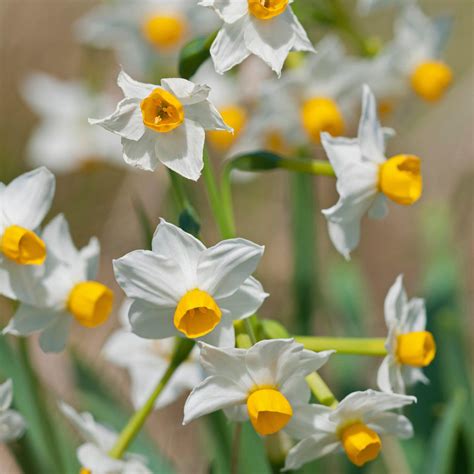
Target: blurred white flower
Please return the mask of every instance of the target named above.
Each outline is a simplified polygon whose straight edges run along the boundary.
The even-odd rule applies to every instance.
[[[21,414],[14,410],[10,409],[13,398],[13,387],[11,379],[8,379],[7,381],[0,385],[0,443],[8,442],[17,439],[22,436],[26,428],[26,424],[24,419]]]
[[[241,62],[251,54],[258,56],[279,75],[286,57],[291,50],[315,52],[313,47],[304,29],[290,7],[293,0],[200,0],[199,5],[212,8],[224,23],[212,45],[210,50],[215,69],[218,73],[222,74]]]
[[[128,370],[131,381],[131,398],[135,410],[142,406],[154,390],[168,367],[173,351],[175,339],[171,338],[156,340],[144,339],[132,333],[130,324],[127,319],[131,301],[126,299],[119,312],[122,328],[114,332],[106,342],[103,348],[103,354],[106,359],[115,364]],[[155,404],[155,408],[159,409],[177,400],[183,393],[197,385],[202,379],[202,371],[197,359],[197,349],[195,348],[188,359],[179,366],[166,386]]]
[[[360,221],[367,212],[370,218],[379,219],[385,217],[388,211],[387,198],[403,205],[411,205],[420,198],[422,191],[422,179],[420,171],[420,159],[414,155],[397,155],[387,159],[385,155],[385,136],[394,132],[381,127],[377,117],[377,107],[375,99],[369,88],[364,85],[363,92],[363,105],[357,139],[335,138],[326,133],[322,133],[322,143],[337,177],[337,189],[340,196],[337,205],[322,211],[328,222],[329,235],[335,247],[346,259],[350,259],[350,252],[357,246],[360,239]]]
[[[421,368],[430,364],[435,357],[436,347],[433,335],[426,330],[426,314],[424,300],[419,298],[408,299],[403,286],[403,277],[399,275],[387,295],[385,301],[385,320],[389,331],[386,343],[388,354],[383,361],[378,372],[377,381],[380,389],[387,392],[405,393],[405,386],[414,384],[418,382],[429,383]]]
[[[320,407],[321,414],[313,419],[313,434],[295,445],[289,452],[286,459],[285,470],[291,470],[296,469],[309,462],[335,452],[344,451],[351,462],[359,466],[375,459],[382,448],[382,443],[378,434],[391,434],[403,439],[413,437],[413,428],[411,423],[405,416],[388,412],[416,402],[416,397],[384,393],[371,390],[353,392],[342,400],[335,409]]]
[[[120,140],[101,129],[90,126],[87,122],[88,117],[110,111],[113,103],[110,97],[103,94],[95,94],[79,81],[61,81],[46,74],[36,73],[30,75],[22,84],[21,91],[25,100],[31,108],[39,117],[40,121],[29,140],[27,150],[29,163],[34,166],[43,165],[58,173],[69,172],[86,168],[98,161],[105,161],[116,164],[122,164]]]
[[[223,121],[219,113],[207,98],[210,90],[208,86],[195,84],[184,79],[162,79],[160,86],[136,82],[122,70],[118,77],[118,84],[126,97],[118,104],[114,113],[102,119],[88,119],[91,124],[99,125],[109,131],[122,137],[123,157],[128,164],[143,169],[153,171],[159,162],[188,179],[197,180],[200,176],[203,165],[203,150],[205,138],[205,130],[225,130],[232,131]]]
[[[0,183],[0,294],[12,299],[22,299],[31,285],[33,275],[44,270],[42,265],[46,258],[47,252],[46,246],[39,234],[39,226],[49,210],[54,196],[55,188],[55,177],[47,168],[41,167],[17,177],[7,185]]]
[[[198,239],[162,219],[154,234],[151,251],[136,250],[113,262],[116,279],[128,297],[134,299],[128,313],[133,333],[148,339],[160,339],[177,336],[201,340],[217,346],[233,347],[235,343],[233,320],[249,317],[260,307],[267,295],[258,281],[250,276],[255,270],[265,248],[242,238],[225,240],[208,249]]]
[[[239,421],[250,420],[255,430],[262,436],[276,433],[282,430],[294,438],[301,439],[310,435],[313,430],[313,420],[321,413],[322,405],[309,405],[310,393],[305,377],[325,364],[334,351],[326,351],[318,353],[305,350],[301,344],[295,343],[293,339],[276,339],[259,341],[248,350],[231,348],[221,349],[201,343],[201,363],[209,376],[199,385],[193,389],[185,404],[183,425],[199,417],[223,409],[230,420]]]
[[[86,472],[94,474],[152,474],[152,471],[148,469],[142,456],[130,453],[126,453],[122,459],[116,459],[109,456],[108,454],[114,445],[118,437],[117,433],[96,422],[91,414],[86,412],[80,413],[76,412],[72,407],[61,401],[59,405],[61,410],[79,432],[81,436],[86,442],[77,449],[77,457],[82,467]]]
[[[86,327],[94,327],[104,322],[111,312],[113,301],[113,293],[108,287],[94,280],[97,274],[100,248],[98,240],[93,237],[85,248],[77,250],[70,235],[68,225],[63,215],[58,215],[45,228],[42,235],[48,251],[44,274],[37,278],[36,282],[30,285],[29,292],[22,296],[21,303],[13,317],[2,332],[24,336],[41,330],[40,345],[44,352],[61,352],[64,348],[73,318]]]
[[[416,0],[358,0],[358,12],[362,15],[366,15],[369,13],[378,9],[394,5],[402,6],[408,4],[409,2],[413,2]]]

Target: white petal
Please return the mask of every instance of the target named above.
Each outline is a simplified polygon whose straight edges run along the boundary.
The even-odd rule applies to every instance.
[[[334,138],[328,132],[321,132],[321,142],[328,156],[330,162],[335,172],[338,177],[342,175],[349,164],[358,163],[362,161],[361,151],[357,139],[353,139],[341,137]]]
[[[381,193],[379,193],[371,206],[368,211],[369,218],[374,219],[381,219],[385,218],[388,213],[387,199],[385,195]]]
[[[295,36],[292,49],[298,51],[305,51],[317,53],[308,37],[306,32],[296,16],[289,6],[286,11],[288,15],[291,19],[291,23]]]
[[[154,171],[156,168],[159,162],[155,152],[155,147],[157,139],[157,132],[147,129],[139,141],[126,139],[122,137],[121,142],[123,149],[123,158],[126,163],[134,167],[148,171]]]
[[[206,84],[196,84],[183,78],[168,78],[161,80],[162,87],[169,92],[170,92],[185,106],[187,106],[199,103],[207,99],[210,89]]]
[[[185,114],[186,118],[194,121],[206,130],[221,130],[233,132],[232,128],[226,125],[218,111],[210,101],[206,100],[186,107]]]
[[[118,75],[117,84],[122,90],[126,98],[132,98],[141,100],[148,96],[154,89],[158,88],[158,86],[152,84],[142,83],[133,79],[122,69]]]
[[[42,332],[39,340],[40,346],[44,352],[60,352],[64,350],[72,321],[72,317],[65,313],[59,313],[56,319],[47,327]]]
[[[87,443],[80,446],[77,451],[77,456],[82,466],[91,471],[105,474],[112,473],[121,473],[125,464],[123,460],[114,459],[110,457],[98,447],[89,443]]]
[[[223,317],[219,324],[213,331],[206,335],[198,338],[198,340],[217,347],[225,347],[227,348],[235,346],[235,332],[233,322],[230,318]]]
[[[384,309],[385,321],[388,328],[402,321],[407,310],[407,296],[403,286],[403,275],[399,274],[394,283],[390,288],[384,302]]]
[[[4,383],[0,385],[0,413],[8,409],[10,406],[12,402],[13,398],[13,386],[12,381],[13,380],[9,379],[4,382]]]
[[[21,414],[13,410],[7,410],[6,412],[0,413],[0,443],[11,441],[17,439],[24,433],[26,428],[26,424],[24,419]]]
[[[412,437],[414,433],[413,426],[407,417],[393,413],[378,413],[375,417],[371,418],[367,417],[365,421],[368,425],[368,427],[381,434],[390,434],[402,439],[407,439]]]
[[[49,326],[57,317],[57,312],[47,308],[39,308],[25,304],[20,304],[13,317],[3,331],[5,333],[26,336],[36,331],[42,330]]]
[[[401,367],[401,377],[406,385],[409,386],[415,385],[417,383],[429,384],[429,380],[424,374],[421,368],[407,366],[405,365]]]
[[[49,210],[54,196],[55,188],[55,179],[53,174],[46,168],[42,167],[23,174],[16,178],[4,189],[2,206],[3,212],[7,225],[17,225],[22,226],[28,229],[34,229],[39,226]]]
[[[263,254],[265,248],[245,239],[237,238],[223,241],[201,253],[197,272],[198,276],[199,288],[211,294],[216,298],[224,298],[231,295],[241,287],[241,286],[255,270]]]
[[[392,393],[393,391],[392,386],[390,380],[390,365],[394,363],[391,356],[386,356],[383,360],[378,370],[377,375],[377,384],[380,390],[385,392]]]
[[[205,138],[205,133],[203,128],[194,121],[185,119],[183,123],[177,128],[169,132],[159,134],[156,139],[155,152],[158,159],[167,167],[184,177],[195,181],[200,177],[203,166],[203,150]]]
[[[319,435],[314,435],[301,441],[290,450],[285,461],[284,471],[295,470],[299,468],[303,465],[313,460],[318,459],[326,455],[337,451],[340,447],[340,442],[334,434],[333,436],[326,434],[317,434]]]
[[[199,343],[200,353],[200,362],[207,374],[219,376],[224,376],[231,373],[236,383],[241,383],[244,388],[251,388],[252,381],[249,377],[246,370],[245,359],[247,351],[243,349],[231,348],[222,349],[202,342]]]
[[[97,276],[99,267],[100,259],[100,244],[97,238],[93,237],[89,240],[89,243],[79,251],[80,258],[82,261],[85,267],[86,276],[88,280],[94,280]]]
[[[79,255],[71,236],[69,226],[63,214],[59,214],[46,225],[41,235],[47,246],[48,254],[53,256],[62,262],[71,263],[78,259]]]
[[[209,7],[213,8],[221,19],[226,23],[233,23],[248,13],[248,0],[201,0],[199,3],[200,6]]]
[[[323,405],[309,404],[302,404],[300,405],[292,406],[293,410],[293,415],[289,422],[284,428],[285,432],[291,436],[292,438],[300,440],[314,435],[318,430],[318,420],[323,415],[325,415],[331,411],[331,409]]]
[[[11,299],[35,305],[38,301],[42,301],[44,293],[43,288],[38,283],[39,279],[44,275],[45,266],[38,266],[20,265],[6,258],[3,258],[0,253],[0,295],[3,295]]]
[[[424,331],[426,327],[426,312],[425,303],[423,299],[419,298],[413,298],[408,302],[407,307],[406,315],[404,320],[402,321],[400,330],[403,332],[413,332]]]

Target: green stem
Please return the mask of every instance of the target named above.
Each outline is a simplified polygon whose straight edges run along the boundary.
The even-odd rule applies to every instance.
[[[323,337],[301,336],[296,336],[295,341],[303,344],[305,348],[313,351],[336,350],[338,354],[364,355],[371,356],[378,356],[382,357],[387,355],[387,351],[385,347],[385,338],[337,338]]]
[[[169,169],[168,170],[170,179],[174,193],[174,195],[177,205],[182,210],[192,206],[191,205],[187,196],[184,189],[182,180],[180,176],[175,172]]]
[[[113,458],[120,459],[130,444],[139,432],[144,424],[147,418],[152,411],[154,407],[155,402],[173,375],[176,370],[186,359],[194,346],[194,341],[187,339],[180,339],[176,344],[172,358],[166,371],[150,396],[145,403],[131,418],[120,434],[115,444],[109,454]]]
[[[285,169],[296,172],[309,174],[323,176],[334,177],[336,176],[333,168],[329,162],[325,160],[319,160],[295,158],[284,158],[282,156],[278,162],[278,168]]]
[[[338,404],[337,399],[324,381],[316,371],[306,377],[306,381],[312,392],[318,401],[325,406],[334,407]]]

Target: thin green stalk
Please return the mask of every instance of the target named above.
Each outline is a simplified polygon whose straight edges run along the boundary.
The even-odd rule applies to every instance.
[[[321,404],[334,408],[338,402],[336,398],[332,392],[324,381],[316,371],[306,377],[306,381],[312,392],[316,398]]]
[[[252,345],[256,344],[257,340],[257,338],[252,325],[251,319],[250,317],[243,319],[244,323],[245,329],[248,335]]]
[[[385,347],[385,338],[338,338],[324,337],[302,336],[296,336],[295,341],[303,344],[306,349],[314,351],[336,350],[338,354],[377,356],[382,357],[387,355],[387,351]]]
[[[171,183],[174,194],[175,199],[178,206],[181,210],[183,210],[191,206],[188,198],[186,194],[184,189],[182,180],[180,176],[175,172],[169,169],[168,170]]]
[[[294,158],[283,158],[282,156],[278,162],[278,168],[285,169],[292,171],[314,175],[333,177],[336,176],[333,168],[329,162],[325,160],[321,160]]]

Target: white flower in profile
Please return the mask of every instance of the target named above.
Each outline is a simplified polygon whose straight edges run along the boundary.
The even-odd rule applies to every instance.
[[[404,439],[413,437],[413,428],[411,423],[404,415],[388,412],[410,404],[417,401],[415,397],[378,392],[370,389],[365,391],[353,392],[342,400],[335,409],[320,407],[321,414],[313,419],[313,434],[295,445],[289,452],[287,456],[284,470],[291,470],[296,469],[309,462],[332,453],[344,451],[351,462],[359,467],[377,458],[382,448],[382,442],[379,435],[389,434]]]
[[[370,218],[381,219],[387,215],[387,198],[401,205],[411,205],[420,198],[422,191],[422,179],[420,169],[420,158],[414,155],[400,154],[387,159],[385,155],[385,136],[394,132],[381,126],[377,117],[377,107],[375,99],[369,88],[364,85],[363,92],[363,103],[357,139],[333,138],[327,133],[322,133],[322,143],[337,177],[337,188],[340,198],[335,206],[322,211],[328,222],[329,235],[335,247],[346,259],[350,259],[350,252],[358,245],[360,238],[360,221],[367,212]]]
[[[21,89],[22,96],[30,107],[40,117],[40,122],[36,127],[28,141],[27,152],[29,163],[34,166],[44,165],[57,173],[65,173],[77,170],[86,169],[97,162],[104,161],[118,165],[122,164],[120,140],[103,130],[89,125],[86,120],[92,115],[105,113],[111,109],[112,101],[110,96],[94,93],[83,83],[79,81],[62,81],[43,73],[35,73],[29,75],[22,84]]]
[[[144,339],[132,333],[130,324],[127,319],[131,301],[125,300],[119,312],[122,328],[116,331],[109,337],[104,346],[102,352],[105,358],[112,363],[127,369],[131,380],[131,398],[135,410],[142,406],[151,394],[167,369],[173,353],[175,338],[169,338],[157,340]],[[188,359],[179,366],[154,405],[158,409],[175,402],[185,391],[190,390],[202,380],[202,371],[197,359],[197,348],[195,348]]]
[[[265,248],[241,238],[225,240],[207,249],[198,239],[161,219],[153,237],[151,250],[136,250],[113,262],[116,279],[128,297],[133,300],[128,315],[134,333],[147,339],[160,339],[177,336],[201,340],[216,346],[233,347],[235,343],[233,321],[251,316],[256,312],[268,295],[264,292],[260,283],[250,275],[254,272]]]
[[[21,175],[6,185],[0,182],[0,294],[12,299],[21,299],[32,284],[33,275],[44,270],[42,265],[46,258],[47,252],[46,246],[39,234],[39,227],[49,210],[51,206],[55,190],[55,176],[47,169],[42,167]]]
[[[69,232],[68,224],[62,215],[58,215],[45,227],[42,236],[48,250],[48,257],[45,263],[45,271],[22,297],[21,302],[13,317],[2,332],[24,336],[41,330],[40,345],[44,352],[61,352],[65,346],[71,323],[75,320],[85,327],[95,327],[105,321],[111,312],[113,301],[113,293],[107,286],[95,281],[98,269],[100,248],[97,239],[92,238],[88,245],[79,250],[75,247]]]
[[[313,47],[304,29],[290,7],[292,0],[200,0],[199,5],[213,9],[224,23],[212,45],[210,51],[216,70],[220,75],[239,64],[251,54],[258,56],[280,76],[284,61],[291,50],[315,52]]]
[[[77,457],[85,473],[102,474],[152,474],[152,471],[146,467],[144,458],[142,456],[130,453],[126,453],[121,460],[113,458],[108,454],[114,445],[118,437],[117,433],[102,425],[96,422],[91,414],[86,412],[80,413],[76,412],[72,407],[61,401],[59,404],[61,410],[79,432],[81,436],[85,441],[77,450]]]
[[[309,405],[310,391],[304,377],[323,366],[334,351],[315,352],[304,350],[303,345],[295,343],[293,339],[273,339],[258,342],[248,350],[231,348],[221,349],[201,343],[201,363],[209,376],[200,384],[193,389],[185,404],[183,425],[199,417],[223,409],[228,417],[234,421],[250,420],[256,432],[263,436],[273,434],[283,430],[292,437],[299,439],[309,436],[313,429],[313,420],[321,413],[322,405]]]
[[[386,296],[384,310],[386,323],[389,331],[385,346],[388,352],[379,369],[377,379],[379,388],[385,392],[405,393],[405,387],[420,382],[429,383],[421,368],[430,364],[435,357],[436,347],[432,333],[426,331],[426,313],[424,300],[420,298],[415,298],[408,300],[403,284],[403,278],[400,274]]]
[[[172,170],[189,179],[197,180],[200,176],[203,165],[203,150],[205,138],[205,130],[232,130],[223,122],[222,117],[207,98],[210,90],[206,85],[198,85],[184,79],[162,79],[160,86],[136,82],[123,71],[120,71],[117,81],[125,96],[111,115],[102,119],[89,119],[90,123],[100,126],[121,137],[124,161],[130,165],[146,170],[153,171],[160,162]]]
[[[11,379],[9,379],[0,385],[0,443],[12,441],[21,437],[27,427],[24,419],[21,414],[14,410],[10,409],[13,398],[13,387]]]

